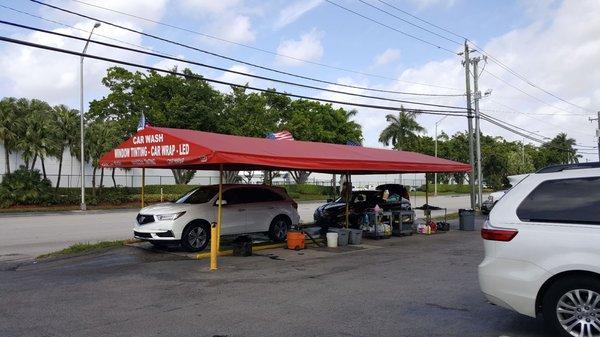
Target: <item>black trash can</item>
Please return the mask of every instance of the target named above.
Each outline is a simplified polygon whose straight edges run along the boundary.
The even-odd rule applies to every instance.
[[[475,211],[471,209],[459,209],[459,229],[461,230],[470,231],[474,231],[475,229],[474,222]]]
[[[238,236],[233,242],[233,256],[251,256],[252,254],[252,238],[248,236]]]

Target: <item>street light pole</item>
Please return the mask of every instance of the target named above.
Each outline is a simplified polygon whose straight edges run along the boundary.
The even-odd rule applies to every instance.
[[[434,154],[437,159],[438,153],[438,124],[446,118],[448,116],[445,116],[443,117],[435,123],[435,139]],[[434,196],[437,196],[437,172],[435,172],[434,175]]]
[[[83,79],[83,66],[84,56],[82,55],[80,59],[80,157],[81,179],[81,201],[80,208],[82,211],[86,211],[85,194],[85,168],[84,145],[84,97],[83,88],[84,84]],[[93,33],[94,29],[99,27],[100,23],[96,22],[94,25],[84,46],[82,54],[86,53],[89,43]]]

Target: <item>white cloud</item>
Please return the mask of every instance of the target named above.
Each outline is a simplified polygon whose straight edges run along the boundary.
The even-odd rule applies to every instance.
[[[70,2],[68,8],[73,11],[83,13],[92,17],[98,17],[104,20],[121,24],[126,24],[131,27],[147,27],[155,25],[146,21],[135,19],[131,19],[121,14],[100,8],[101,7],[113,9],[122,12],[135,15],[153,20],[160,20],[166,12],[169,0],[155,0],[151,1],[143,0],[130,0],[126,1],[120,0],[87,0],[86,2],[100,7],[92,6],[77,2]],[[62,22],[67,22],[72,23],[74,19],[73,15],[61,12],[44,7],[40,7],[43,15],[48,17],[58,19]],[[86,27],[91,27],[91,21]]]
[[[0,90],[7,96],[35,98],[46,100],[53,104],[66,103],[74,107],[78,105],[79,71],[79,57],[73,56],[16,45],[7,45],[0,55],[0,67],[5,70],[0,73]],[[106,73],[106,69],[112,65],[107,62],[86,58],[84,64],[84,77],[85,97],[97,97],[104,92],[100,80]],[[35,32],[18,38],[36,43],[74,50],[81,50],[82,42]],[[90,43],[87,53],[133,62],[142,62],[146,60],[144,56],[98,46]],[[102,26],[94,32],[141,45],[141,36],[108,26]],[[71,35],[88,37],[86,33],[70,28],[62,28],[54,30]],[[83,29],[89,26],[89,22],[76,23],[74,27]]]
[[[218,80],[235,84],[244,85],[248,85],[256,87],[264,88],[268,88],[273,86],[271,81],[262,80],[243,75],[230,72],[224,72],[219,76],[217,78]],[[247,66],[243,65],[234,65],[228,68],[229,70],[254,75],[254,74]],[[212,84],[214,88],[224,93],[228,93],[232,91],[230,85]]]
[[[288,25],[294,22],[302,16],[313,9],[320,5],[324,1],[320,0],[301,0],[287,6],[280,11],[278,18],[274,25],[275,28],[278,29]]]
[[[201,15],[208,14],[220,14],[237,6],[243,1],[240,0],[183,0],[182,3],[183,7],[190,11],[194,12]]]
[[[200,27],[196,30],[206,32],[211,35],[236,43],[245,43],[254,42],[256,38],[252,25],[251,16],[260,13],[260,9],[247,7],[244,3],[244,0],[221,0],[217,1],[209,0],[185,0],[178,2],[181,12],[196,19]],[[209,38],[202,38],[201,40],[207,43],[214,44],[218,41]]]
[[[252,29],[252,25],[249,17],[244,15],[237,15],[233,16],[225,15],[214,22],[211,29],[212,34],[227,40],[239,43],[244,43],[253,42],[256,37],[254,32]]]
[[[534,83],[573,103],[583,106],[589,113],[563,102],[528,85],[492,62],[488,62],[486,69],[510,83],[554,106],[570,112],[558,110],[529,97],[483,72],[480,82],[480,90],[494,89],[491,98],[481,100],[481,110],[495,117],[529,130],[536,131],[551,138],[560,132],[565,132],[581,145],[596,145],[594,132],[597,125],[586,120],[600,107],[600,32],[600,21],[594,18],[600,10],[600,1],[589,0],[574,2],[567,1],[550,11],[548,15],[533,22],[529,25],[506,33],[482,45],[486,51]],[[395,82],[382,87],[391,90],[433,93],[464,93],[464,69],[457,58],[453,57],[445,60],[430,62],[420,66],[407,69],[398,76],[399,80],[434,84],[460,89],[456,91],[401,82]],[[357,118],[363,125],[367,145],[377,145],[377,137],[386,124],[384,117],[386,112],[360,108]],[[466,130],[467,123],[465,118],[447,118],[439,125],[439,130],[450,134]],[[465,97],[441,98],[407,97],[403,98],[439,104],[465,106]],[[482,121],[482,131],[487,134],[499,135],[511,140],[521,140],[521,137]],[[434,134],[434,125],[442,116],[420,115],[417,120],[427,128],[430,135]],[[336,95],[339,100],[352,101],[347,95]],[[519,114],[500,104],[514,108],[525,114]],[[383,104],[375,100],[360,100],[364,102]],[[591,159],[596,160],[596,155],[587,155]],[[594,149],[586,152],[598,151]]]
[[[161,59],[161,60],[157,62],[152,66],[160,69],[171,70],[175,67],[176,67],[178,72],[182,72],[185,68],[189,68],[192,69],[192,65],[188,63],[185,62],[168,59]],[[185,57],[180,54],[173,57],[186,60],[185,59]]]
[[[417,8],[422,9],[429,7],[436,6],[441,6],[450,7],[454,6],[457,1],[458,0],[409,0],[412,4],[416,6]]]
[[[304,63],[298,60],[318,61],[322,57],[324,50],[321,41],[324,34],[316,29],[313,29],[309,32],[304,34],[297,40],[286,40],[280,43],[277,49],[277,53],[283,55],[295,58],[295,59],[280,56],[276,57],[279,64],[290,66],[298,66]]]
[[[390,48],[388,49],[387,49],[382,53],[376,56],[374,62],[375,60],[375,65],[378,66],[385,65],[397,60],[400,56],[400,52],[398,49]]]

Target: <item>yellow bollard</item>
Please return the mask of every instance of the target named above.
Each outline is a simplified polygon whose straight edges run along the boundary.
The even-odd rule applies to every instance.
[[[218,244],[218,234],[217,223],[213,222],[211,225],[211,245],[210,266],[210,270],[217,270],[217,266]]]
[[[141,208],[144,208],[144,199],[145,193],[144,189],[145,185],[145,168],[142,168],[142,174],[141,191]]]

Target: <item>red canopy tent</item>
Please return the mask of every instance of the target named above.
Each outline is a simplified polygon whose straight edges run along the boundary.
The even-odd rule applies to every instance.
[[[101,167],[112,168],[163,168],[167,169],[180,168],[202,170],[220,170],[220,176],[217,224],[211,230],[211,237],[218,239],[211,241],[211,270],[217,269],[217,253],[219,249],[221,218],[222,182],[223,170],[303,170],[316,172],[354,174],[460,172],[470,172],[470,165],[412,152],[370,148],[366,147],[301,141],[279,141],[262,138],[244,137],[180,129],[153,127],[148,126],[100,158],[99,163]],[[143,182],[142,184],[142,206],[143,204]]]
[[[470,172],[470,165],[413,152],[371,148],[365,147],[302,141],[277,141],[264,138],[244,137],[181,129],[147,127],[102,157],[99,162],[101,167],[131,168],[135,167],[158,168],[185,168],[203,170],[248,170],[271,169],[300,170],[328,173],[373,174],[382,173]]]

